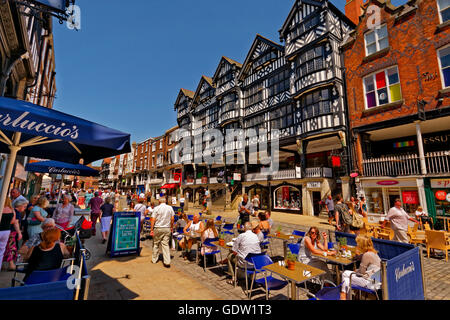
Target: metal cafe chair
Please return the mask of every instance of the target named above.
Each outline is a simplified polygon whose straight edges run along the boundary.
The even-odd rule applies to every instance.
[[[252,257],[255,256],[263,255],[267,254],[264,251],[263,253],[257,254],[248,254],[246,258],[244,259],[245,261],[245,266],[246,267],[242,268],[238,266],[238,262],[236,261],[234,273],[234,278],[233,280],[235,289],[237,285],[237,278],[238,270],[242,270],[244,272],[245,276],[245,280],[246,286],[245,292],[248,296],[249,292],[248,284],[249,276],[253,276],[260,271],[257,271],[253,268],[248,268],[248,264],[253,264]]]
[[[222,261],[221,251],[218,247],[213,245],[212,242],[218,241],[219,239],[217,238],[213,238],[215,239],[206,239],[206,240],[202,242],[202,247],[208,247],[213,249],[213,251],[211,252],[205,252],[203,255],[203,268],[206,273],[207,268],[208,269],[215,269],[219,268],[223,269],[222,265],[217,263],[217,254],[221,255],[220,256],[220,261]],[[207,258],[208,256],[212,256],[214,260],[214,266],[208,267],[207,266]]]
[[[370,279],[371,283],[369,288],[359,286],[352,284],[352,279],[355,277],[361,277],[364,275],[353,272],[350,276],[350,297],[352,297],[352,294],[353,290],[357,290],[359,292],[359,296],[361,299],[361,292],[363,292],[374,295],[378,301],[379,300],[380,300],[378,292],[381,288],[382,283],[381,276],[381,270],[379,270],[379,271],[372,275]]]
[[[257,256],[252,256],[251,258],[254,265],[255,271],[250,289],[250,294],[249,298],[251,299],[251,293],[253,290],[253,286],[255,283],[263,287],[266,294],[266,300],[269,300],[271,290],[280,290],[284,288],[288,285],[288,281],[278,279],[273,277],[271,272],[270,274],[265,270],[262,269],[266,266],[274,263],[268,255],[259,255]],[[264,275],[264,277],[256,280],[256,273]],[[288,291],[288,297],[289,295],[289,289]]]

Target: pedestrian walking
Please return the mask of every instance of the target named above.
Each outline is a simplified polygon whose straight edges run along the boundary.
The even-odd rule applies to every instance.
[[[382,228],[386,228],[385,227],[388,221],[391,223],[391,228],[394,232],[394,236],[393,241],[396,241],[404,243],[409,243],[409,240],[407,232],[408,228],[408,221],[412,221],[416,223],[420,223],[418,221],[410,217],[402,207],[401,199],[396,199],[393,207],[389,211],[387,216],[382,224]]]
[[[100,221],[101,221],[102,243],[103,244],[107,243],[108,237],[108,233],[110,229],[111,221],[114,211],[115,211],[114,206],[111,202],[111,198],[106,198],[104,204],[100,207],[101,213]]]
[[[159,261],[159,250],[160,246],[163,256],[163,261],[164,267],[169,268],[171,263],[170,250],[170,245],[171,233],[173,232],[174,218],[175,213],[172,207],[167,205],[165,197],[161,197],[159,201],[160,205],[154,209],[151,219],[151,234],[150,234],[153,238],[153,244],[152,263],[155,264]]]
[[[258,193],[257,195],[256,193],[252,200],[252,203],[254,212],[254,216],[256,216],[257,215],[260,208],[260,201]]]
[[[335,206],[335,211],[336,229],[341,232],[348,233],[350,233],[350,227],[352,223],[352,215],[350,214],[348,206],[344,203],[343,204],[343,199],[341,195],[338,195],[336,198],[337,202]]]
[[[96,225],[97,221],[100,217],[101,213],[101,209],[100,208],[103,203],[103,199],[99,196],[98,192],[94,192],[94,198],[93,198],[89,201],[88,206],[91,210],[92,233],[93,236],[96,236]]]
[[[332,197],[331,193],[327,198],[325,202],[325,206],[328,213],[328,220],[330,225],[331,225],[335,215],[335,209],[334,202],[332,198]]]
[[[241,221],[241,225],[245,225],[245,223],[250,221],[250,215],[253,215],[253,206],[251,202],[249,201],[247,193],[243,195],[243,200],[239,205],[238,209],[239,215],[239,220]]]

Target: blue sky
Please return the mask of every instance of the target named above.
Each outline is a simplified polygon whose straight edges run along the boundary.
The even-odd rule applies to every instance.
[[[174,0],[166,1],[144,0],[127,1],[121,0],[75,0],[81,8],[82,18],[81,30],[77,32],[68,29],[54,20],[54,25],[57,83],[57,97],[54,108],[131,134],[133,141],[140,142],[148,138],[161,135],[168,129],[176,125],[176,116],[173,106],[180,88],[195,90],[201,75],[212,76],[223,54],[242,63],[257,33],[279,42],[279,32],[295,0],[198,0],[190,1]],[[345,0],[333,0],[334,4],[343,11]]]

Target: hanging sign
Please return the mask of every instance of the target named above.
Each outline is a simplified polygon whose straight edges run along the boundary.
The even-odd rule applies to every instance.
[[[55,10],[65,12],[66,8],[66,0],[33,0],[33,2],[37,3]]]
[[[233,180],[236,181],[241,181],[241,174],[239,173],[234,173],[233,176]]]
[[[141,250],[140,245],[140,224],[141,212],[120,212],[114,214],[108,241],[107,249],[106,253],[113,257],[133,255],[135,254],[139,255]]]

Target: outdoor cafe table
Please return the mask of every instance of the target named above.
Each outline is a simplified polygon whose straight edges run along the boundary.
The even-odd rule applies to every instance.
[[[295,284],[300,284],[312,279],[320,276],[326,273],[326,272],[320,269],[309,266],[299,262],[295,262],[295,270],[292,271],[287,269],[285,266],[281,266],[277,263],[272,264],[264,267],[263,269],[274,273],[291,282],[291,299],[296,301],[297,297],[297,285]],[[308,271],[311,272],[311,276],[306,278],[303,274],[304,271]]]
[[[284,258],[288,257],[287,256],[287,245],[288,241],[297,241],[302,238],[302,237],[295,235],[287,235],[283,233],[278,234],[280,235],[273,234],[269,234],[268,237],[275,239],[278,239],[283,241],[284,254]]]
[[[348,248],[352,253],[352,258],[344,258],[339,256],[339,257],[328,255],[326,256],[318,254],[313,254],[311,255],[321,260],[324,260],[325,262],[333,264],[333,265],[335,269],[337,280],[337,284],[341,284],[341,276],[339,268],[341,266],[347,266],[356,263],[354,259],[355,255],[354,248],[348,247]]]

